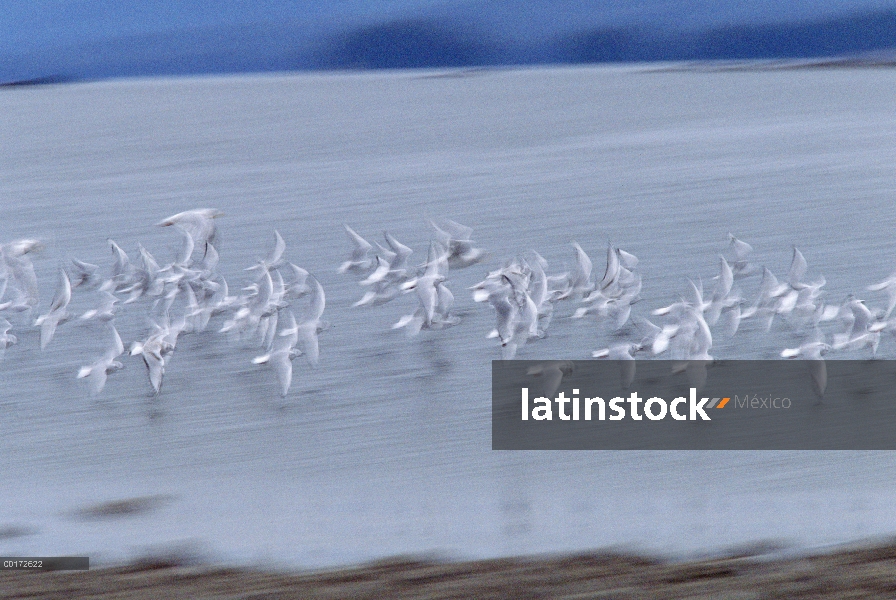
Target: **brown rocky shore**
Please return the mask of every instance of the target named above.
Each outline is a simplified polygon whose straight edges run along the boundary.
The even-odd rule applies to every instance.
[[[497,599],[647,599],[654,598],[731,599],[791,599],[896,598],[896,543],[783,559],[750,556],[732,557],[685,562],[673,562],[610,552],[597,552],[563,556],[522,557],[462,562],[444,562],[410,558],[395,558],[355,567],[293,574],[208,566],[187,566],[159,559],[137,563],[126,567],[97,569],[86,572],[0,572],[0,598],[117,599],[136,600],[166,598],[219,599],[305,599],[368,598],[431,599],[454,598]]]

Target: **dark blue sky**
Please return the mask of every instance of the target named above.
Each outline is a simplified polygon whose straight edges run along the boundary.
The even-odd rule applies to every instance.
[[[805,19],[858,10],[896,7],[893,0],[690,0],[641,0],[634,2],[611,0],[505,1],[447,0],[5,0],[0,11],[0,52],[28,52],[36,49],[133,34],[140,34],[179,29],[204,28],[232,25],[302,21],[338,25],[354,21],[387,20],[409,16],[449,14],[453,12],[475,14],[483,5],[512,29],[536,30],[607,24],[668,21],[677,24],[691,22],[696,25],[718,22],[762,22]]]
[[[61,46],[113,37],[175,30],[289,21],[342,24],[348,21],[395,18],[445,4],[443,0],[179,0],[5,0],[0,5],[0,52],[28,52],[49,46]]]
[[[750,57],[749,43],[762,49],[758,56],[817,54],[872,50],[888,44],[896,17],[896,0],[638,0],[273,0],[0,0],[0,81],[42,76],[83,77],[313,68],[352,68],[532,62],[587,62],[607,60],[645,60]],[[819,31],[737,30],[738,47],[727,43],[733,32],[723,28],[809,22],[877,11],[890,11],[894,18],[827,24]],[[877,27],[873,43],[861,39],[863,27]],[[681,33],[697,32],[704,37],[682,40]]]

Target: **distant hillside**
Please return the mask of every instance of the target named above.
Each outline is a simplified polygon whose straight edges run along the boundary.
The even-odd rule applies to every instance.
[[[358,29],[332,37],[325,55],[319,57],[321,67],[400,68],[503,64],[628,62],[684,60],[799,58],[841,56],[896,48],[896,10],[871,13],[850,15],[811,22],[723,26],[689,31],[673,30],[655,25],[650,27],[623,26],[605,27],[565,34],[531,43],[521,39],[506,39],[494,34],[490,37],[473,27],[446,20],[395,22]]]
[[[500,48],[498,44],[485,41],[482,35],[461,27],[446,25],[435,20],[409,20],[386,23],[357,29],[329,38],[325,49],[317,58],[316,62],[323,68],[354,68],[373,69],[480,66],[499,62]]]
[[[191,29],[131,35],[16,55],[0,54],[0,82],[50,78],[57,80],[130,76],[323,69],[376,69],[554,63],[577,63],[688,60],[796,58],[841,56],[896,49],[896,9],[845,15],[818,20],[782,23],[725,25],[695,28],[658,24],[598,26],[570,29],[561,21],[526,33],[518,25],[502,29],[494,11],[479,18],[456,12],[410,18],[325,25],[299,21]]]
[[[800,23],[727,26],[692,32],[671,32],[659,29],[618,28],[596,29],[561,38],[556,41],[555,61],[572,63],[631,61],[802,58],[842,56],[896,48],[896,11],[886,11]]]

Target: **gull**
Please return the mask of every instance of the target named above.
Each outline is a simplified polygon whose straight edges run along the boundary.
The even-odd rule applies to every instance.
[[[408,281],[399,286],[402,291],[408,291],[415,290],[425,315],[424,326],[431,326],[438,303],[438,285],[445,281],[446,277],[440,270],[442,252],[436,247],[436,242],[432,242],[430,246],[429,259],[424,274]]]
[[[653,316],[668,316],[674,321],[660,328],[644,319],[640,322],[647,326],[651,333],[652,345],[653,354],[659,354],[668,349],[672,341],[692,334],[695,328],[691,326],[694,321],[691,317],[691,312],[699,312],[693,309],[693,306],[682,298],[679,302],[651,311]]]
[[[226,280],[223,276],[219,275],[214,279],[215,287],[213,293],[205,299],[204,303],[200,308],[202,314],[198,317],[194,314],[193,316],[199,319],[200,327],[199,331],[203,331],[206,328],[211,317],[234,309],[239,305],[240,299],[235,296],[230,296]]]
[[[844,303],[845,311],[851,312],[852,318],[845,314],[847,323],[852,322],[848,332],[834,334],[832,347],[836,350],[846,349],[855,350],[870,347],[872,351],[872,356],[876,355],[882,331],[887,327],[887,322],[878,319],[862,301],[854,298],[850,298]]]
[[[702,312],[695,306],[686,302],[680,302],[652,312],[656,315],[671,315],[678,322],[669,325],[658,331],[658,327],[645,320],[644,321],[651,331],[653,339],[652,348],[655,355],[669,349],[672,360],[677,361],[672,370],[673,373],[687,372],[688,378],[693,387],[701,390],[706,381],[706,366],[714,360],[709,354],[712,344],[712,334]]]
[[[311,292],[311,288],[307,283],[307,279],[309,275],[308,271],[289,262],[289,266],[293,273],[295,279],[284,289],[284,297],[291,299],[300,299]]]
[[[397,254],[382,248],[391,259],[384,258],[378,254],[376,258],[376,268],[359,284],[363,286],[374,286],[371,290],[366,291],[362,298],[353,304],[352,307],[381,305],[391,301],[401,293],[400,284],[404,281],[406,272],[405,268],[393,270],[391,266],[397,260]]]
[[[439,318],[433,323],[440,328],[449,327],[455,325],[461,321],[460,317],[451,314],[451,309],[454,302],[454,295],[443,282],[439,282],[436,287],[437,295],[436,316]]]
[[[538,337],[538,313],[537,308],[526,290],[520,287],[514,286],[513,281],[509,276],[503,275],[501,281],[495,281],[488,287],[488,291],[482,290],[487,295],[486,299],[496,311],[497,321],[495,329],[487,336],[491,338],[496,337],[500,339],[502,347],[502,360],[513,360],[519,345],[525,344],[528,337]]]
[[[774,317],[777,313],[779,300],[791,287],[787,284],[780,284],[774,274],[767,268],[763,266],[759,293],[753,305],[745,310],[741,311],[741,319],[754,317],[762,318],[764,322],[765,330],[769,332]]]
[[[793,256],[788,277],[788,284],[782,285],[783,291],[780,295],[774,308],[776,314],[784,315],[792,320],[799,321],[804,319],[806,315],[814,315],[816,307],[813,300],[820,294],[819,289],[825,285],[824,277],[821,281],[814,283],[804,283],[802,279],[807,269],[807,263],[801,252],[794,245],[793,250]],[[796,309],[797,314],[791,317]]]
[[[500,286],[510,282],[511,278],[520,287],[528,287],[529,272],[530,270],[526,263],[518,258],[508,260],[501,268],[488,272],[484,280],[469,288],[474,291],[473,296],[474,301],[479,302],[483,302],[487,300],[488,295],[487,291],[496,285]],[[560,279],[566,280],[569,274],[563,274]]]
[[[321,319],[325,306],[325,293],[320,283],[313,275],[309,275],[310,283],[312,290],[310,308],[307,316],[297,327],[298,340],[301,345],[301,349],[310,365],[315,366],[319,360],[319,349],[318,334],[330,326]]]
[[[219,333],[226,333],[232,331],[239,335],[249,327],[250,315],[252,311],[251,306],[257,297],[259,285],[255,284],[255,292],[249,295],[243,294],[239,296],[227,296],[226,280],[223,286],[225,295],[218,302],[213,314],[218,314],[224,312],[232,312],[232,315],[219,330]]]
[[[30,253],[42,250],[45,245],[40,241],[35,239],[25,238],[5,244],[1,247],[6,258],[20,258]]]
[[[102,291],[102,300],[98,308],[87,310],[78,318],[81,320],[87,320],[96,319],[102,321],[111,321],[115,316],[116,310],[115,306],[119,301],[117,297],[107,291]]]
[[[282,275],[279,269],[275,268],[271,270],[273,290],[271,303],[278,305],[278,308],[285,308],[285,306],[282,302],[286,291],[286,286]]]
[[[41,327],[40,338],[40,344],[42,351],[46,347],[51,340],[58,325],[65,322],[69,319],[70,315],[66,309],[71,299],[71,285],[66,271],[60,267],[60,275],[58,287],[48,312],[40,316],[36,319],[34,324]]]
[[[444,283],[446,279],[447,263],[447,251],[434,241],[430,244],[429,257],[424,273],[418,277],[410,280],[398,287],[404,292],[416,291],[421,306],[414,313],[403,317],[391,328],[396,329],[410,325],[408,332],[409,337],[415,335],[422,329],[439,329],[457,324],[461,320],[449,314],[454,301],[454,296]]]
[[[534,302],[527,292],[524,290],[515,295],[515,299],[518,303],[519,317],[519,321],[517,325],[517,334],[523,334],[523,344],[529,338],[537,338],[542,336],[538,329],[538,311]]]
[[[540,337],[538,329],[538,310],[536,305],[529,293],[530,271],[526,268],[525,273],[519,274],[512,272],[504,276],[510,284],[512,293],[511,298],[516,306],[518,318],[514,337],[523,334],[522,343],[531,337]]]
[[[893,310],[896,305],[896,272],[895,272],[881,282],[876,284],[870,285],[866,288],[870,291],[880,291],[882,290],[886,292],[888,299],[887,309],[883,317],[884,319],[888,319]]]
[[[384,281],[390,270],[389,262],[383,259],[379,256],[376,256],[376,261],[374,270],[365,279],[360,282],[360,284],[365,286],[374,284]]]
[[[447,265],[453,269],[466,268],[483,260],[486,255],[485,250],[474,248],[471,238],[473,229],[448,219],[443,219],[448,231],[444,230],[431,220],[429,222],[436,232],[436,236],[439,242],[447,251]]]
[[[799,250],[794,246],[792,247],[793,253],[791,265],[788,278],[791,287],[797,290],[804,286],[800,280],[801,280],[808,268],[807,261]]]
[[[735,256],[735,260],[732,264],[732,270],[734,277],[739,278],[749,276],[756,272],[756,267],[748,262],[746,258],[753,250],[751,245],[737,238],[729,232],[728,234],[729,244]]]
[[[100,290],[115,292],[131,284],[131,277],[133,272],[133,268],[127,255],[121,247],[113,240],[109,239],[110,248],[115,256],[115,261],[113,265],[109,279],[101,285]]]
[[[173,350],[173,346],[166,340],[166,331],[160,330],[154,333],[144,342],[134,342],[130,349],[130,356],[141,356],[147,369],[150,383],[157,397],[160,392],[166,361]]]
[[[292,311],[287,311],[288,323],[274,340],[271,351],[252,360],[253,364],[262,364],[269,363],[275,369],[277,380],[280,386],[281,397],[286,397],[291,384],[293,371],[292,360],[302,352],[295,348],[298,342],[299,336],[299,327],[296,323],[295,317]]]
[[[678,334],[678,330],[682,327],[677,323],[664,325],[659,331],[654,338],[650,348],[654,355],[661,354],[667,350],[673,338]]]
[[[542,380],[545,396],[550,399],[554,397],[561,384],[563,376],[573,372],[575,367],[573,361],[547,361],[531,366],[527,369],[527,375],[534,376],[540,376]]]
[[[212,243],[208,242],[206,244],[206,252],[198,268],[203,273],[206,278],[211,278],[214,274],[219,261],[219,255]]]
[[[622,360],[631,361],[635,360],[633,354],[639,351],[644,347],[640,344],[634,343],[623,343],[611,345],[610,347],[592,352],[592,358],[603,358],[611,360]]]
[[[145,293],[157,296],[162,293],[164,285],[164,278],[160,276],[163,271],[153,257],[142,245],[138,243],[138,251],[141,257],[141,267],[132,269],[131,279],[133,283],[126,287],[120,287],[115,291],[130,294],[123,304],[133,303]],[[170,265],[167,270],[173,270],[174,265]]]
[[[397,253],[393,251],[389,248],[384,246],[378,242],[374,242],[377,249],[375,255],[383,260],[384,262],[389,263],[396,259]]]
[[[214,307],[209,303],[204,303],[200,304],[191,286],[188,285],[184,287],[187,305],[183,314],[184,326],[184,332],[188,331],[193,332],[200,332],[204,331],[211,317]]]
[[[709,308],[711,303],[704,300],[704,294],[703,290],[702,279],[698,279],[699,283],[695,283],[692,279],[688,278],[688,282],[692,293],[692,298],[688,305],[702,314]]]
[[[468,288],[472,291],[472,297],[475,303],[487,302],[490,296],[493,291],[502,287],[502,284],[499,280],[488,278]]]
[[[819,302],[816,307],[815,315],[813,317],[814,321],[814,325],[816,325],[820,322],[825,322],[833,320],[837,318],[840,312],[840,307],[833,305],[827,305],[822,302]]]
[[[651,314],[655,316],[663,316],[670,315],[677,316],[690,308],[690,305],[683,299],[670,305],[653,310]]]
[[[570,318],[578,319],[590,314],[597,314],[601,317],[613,317],[613,324],[614,330],[618,330],[622,328],[628,320],[631,314],[631,306],[630,299],[619,299],[606,297],[599,290],[595,290],[585,299],[592,304],[587,307],[579,307]]]
[[[613,246],[609,243],[607,254],[607,267],[604,277],[587,296],[582,299],[582,303],[589,303],[590,307],[577,309],[571,318],[581,318],[588,314],[595,313],[603,318],[612,317],[615,331],[621,329],[628,321],[634,303],[640,300],[640,293],[642,285],[642,280],[640,275],[630,270],[636,267],[638,260],[636,256]]]
[[[234,309],[238,309],[241,301],[240,297],[229,295],[229,288],[226,280],[222,275],[218,275],[216,279],[218,286],[212,297],[208,302],[211,309],[211,317]]]
[[[596,299],[606,298],[612,300],[617,300],[619,305],[628,304],[634,302],[641,290],[641,276],[631,271],[639,264],[636,256],[613,246],[610,242],[607,249],[607,264],[604,276],[591,293],[582,300],[586,302],[590,302]]]
[[[408,259],[413,252],[411,248],[402,244],[392,235],[384,231],[384,237],[390,249],[395,255],[389,262],[389,278],[397,283],[404,280],[407,271]]]
[[[182,313],[178,320],[171,324],[170,321],[167,312],[164,316],[164,326],[160,327],[165,345],[170,348],[165,360],[170,359],[170,354],[176,347],[178,337],[182,334],[192,333],[194,331],[187,320],[186,315]]]
[[[179,228],[182,235],[182,246],[173,264],[188,267],[192,264],[192,255],[195,249],[196,242],[189,232]]]
[[[781,353],[781,357],[791,359],[802,357],[808,360],[809,367],[813,390],[820,401],[823,401],[827,383],[827,372],[826,365],[823,355],[832,349],[832,346],[824,342],[823,334],[817,329],[814,341],[804,344],[797,348],[784,349]]]
[[[278,309],[285,307],[285,303],[275,290],[274,283],[270,270],[262,268],[262,276],[255,286],[258,293],[237,310],[232,319],[225,323],[220,332],[235,330],[239,332],[246,332],[251,335],[258,331],[260,325],[264,319],[264,329],[270,325],[267,319],[273,316]]]
[[[679,318],[677,329],[670,340],[670,349],[671,358],[677,362],[673,365],[672,374],[685,372],[691,386],[702,391],[707,379],[707,367],[713,363],[714,358],[708,353],[712,346],[712,334],[702,312],[698,310],[693,306],[686,304],[676,311]]]
[[[608,301],[606,306],[607,316],[613,316],[613,326],[615,331],[622,329],[628,321],[631,314],[633,299],[628,297],[621,298],[613,298]]]
[[[494,332],[500,339],[501,343],[506,346],[512,339],[518,317],[518,308],[510,299],[512,289],[505,277],[503,282],[496,282],[487,289],[477,291],[485,294],[484,300],[478,300],[481,295],[473,298],[478,301],[488,301],[496,312],[497,322]]]
[[[597,358],[613,360],[620,362],[620,367],[621,385],[623,390],[628,390],[633,382],[636,371],[636,362],[633,354],[639,351],[644,347],[640,344],[632,343],[624,343],[620,344],[615,344],[603,349],[592,352],[592,357]]]
[[[535,260],[529,264],[532,274],[530,281],[530,296],[537,309],[539,324],[541,335],[544,335],[551,322],[553,314],[553,295],[549,289],[547,276],[544,269],[547,267],[547,262],[541,255],[533,251]]]
[[[272,348],[273,340],[276,334],[279,317],[279,308],[272,310],[271,314],[267,314],[262,317],[259,323],[258,330],[258,337],[260,346],[268,349]]]
[[[832,346],[819,340],[807,343],[795,348],[784,349],[780,354],[781,358],[791,359],[803,357],[809,360],[822,360],[823,354],[832,349]]]
[[[711,348],[713,343],[711,331],[702,313],[692,310],[691,315],[696,325],[691,344],[689,360],[704,361],[712,361],[714,360],[708,353]]]
[[[389,248],[377,244],[378,249],[375,268],[360,284],[364,286],[375,285],[374,289],[365,293],[361,300],[355,303],[353,307],[385,303],[395,298],[400,292],[398,286],[406,280],[407,266],[407,260],[412,251],[409,247],[405,246],[387,232],[383,232]]]
[[[158,263],[152,255],[143,245],[138,242],[137,246],[141,261],[142,269],[150,283],[156,278],[161,270],[162,270]],[[186,268],[188,261],[189,260],[182,257],[173,264],[182,266]]]
[[[707,370],[708,366],[712,364],[712,360],[687,360],[685,361],[678,361],[673,365],[671,373],[675,374],[685,372],[690,387],[696,388],[698,395],[705,386],[708,376]]]
[[[736,301],[731,304],[731,306],[723,310],[724,321],[722,321],[725,334],[729,339],[737,333],[742,317],[742,312],[741,305],[743,300],[737,297]]]
[[[350,271],[358,274],[367,272],[373,266],[373,262],[369,257],[369,253],[373,246],[359,235],[350,227],[344,223],[344,228],[355,247],[349,259],[341,264],[336,273],[343,274]]]
[[[621,266],[618,253],[615,250],[612,244],[608,244],[607,255],[607,260],[605,273],[602,279],[598,284],[598,289],[605,290],[616,282],[620,274],[620,270]]]
[[[18,293],[18,299],[16,303],[16,310],[27,310],[36,306],[39,302],[38,284],[32,263],[28,255],[44,248],[43,242],[33,239],[21,239],[0,246],[0,252],[7,275],[12,277],[12,282]]]
[[[425,311],[422,305],[412,314],[403,316],[396,323],[392,325],[392,329],[398,329],[406,327],[408,336],[412,337],[416,335],[423,329],[442,329],[450,327],[460,322],[461,318],[449,313],[455,297],[444,284],[440,282],[436,285],[437,300],[434,317],[427,325]]]
[[[123,364],[115,359],[124,353],[124,347],[116,328],[112,325],[113,341],[113,345],[101,358],[91,365],[82,367],[77,374],[77,378],[89,378],[90,387],[93,395],[99,394],[104,388],[108,375],[123,368]]]
[[[72,271],[71,284],[73,289],[82,286],[93,287],[100,284],[100,282],[96,274],[99,268],[98,266],[73,258],[71,259],[72,267]]]
[[[0,301],[3,298],[5,293],[8,286],[8,277],[4,271],[0,271]],[[0,310],[5,310],[12,306],[12,301],[8,301],[0,304]]]
[[[262,259],[254,266],[246,268],[245,271],[258,270],[270,270],[280,265],[283,261],[282,257],[285,250],[285,242],[277,230],[274,231],[275,239],[275,243],[273,248],[266,258]]]
[[[573,242],[576,260],[576,269],[575,274],[571,276],[567,276],[567,282],[566,289],[556,299],[565,299],[575,295],[581,295],[589,292],[594,289],[594,285],[591,280],[592,262],[587,254],[577,242]]]
[[[797,292],[795,304],[788,317],[791,323],[796,329],[815,328],[821,322],[834,319],[839,310],[836,306],[825,306],[820,299],[822,295],[821,289],[826,283],[823,277],[821,281],[810,284],[806,284]]]
[[[2,358],[7,348],[17,343],[18,341],[17,337],[9,333],[12,325],[4,318],[0,317],[0,358]]]
[[[393,324],[391,328],[394,330],[396,329],[407,328],[407,333],[408,337],[412,337],[418,334],[425,326],[425,315],[423,307],[419,307],[414,313],[402,316],[397,322]]]
[[[633,254],[623,250],[619,248],[615,248],[617,253],[620,261],[621,266],[627,269],[634,269],[639,264],[639,259]]]
[[[187,234],[192,240],[195,246],[202,246],[203,254],[207,253],[207,244],[214,241],[216,233],[215,219],[221,217],[223,213],[215,209],[204,208],[190,210],[179,213],[160,221],[157,225],[161,227],[176,226]]]
[[[20,312],[31,311],[36,303],[33,303],[34,299],[33,297],[29,297],[18,288],[14,286],[15,297],[11,300],[1,303],[0,304],[0,310],[14,312]],[[3,286],[6,287],[8,279],[4,277],[3,282]]]
[[[718,321],[721,315],[723,308],[730,307],[739,303],[739,298],[733,301],[729,300],[733,284],[734,278],[733,272],[729,264],[725,258],[720,256],[720,273],[717,279],[717,283],[707,309],[707,322],[711,325],[715,325]]]
[[[666,351],[669,347],[671,339],[677,334],[680,327],[678,323],[665,325],[661,328],[647,319],[641,318],[635,323],[641,328],[646,328],[648,332],[647,336],[642,340],[641,345],[645,347],[650,346],[651,350],[654,355],[660,354]]]

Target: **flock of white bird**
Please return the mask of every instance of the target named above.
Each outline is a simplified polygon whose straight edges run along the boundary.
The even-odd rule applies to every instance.
[[[138,243],[139,261],[133,262],[116,242],[108,240],[115,261],[106,269],[74,259],[60,270],[57,291],[47,311],[32,319],[39,306],[38,284],[30,256],[43,246],[38,240],[24,239],[0,245],[0,354],[18,341],[9,318],[25,327],[40,327],[40,349],[49,345],[58,327],[71,319],[105,324],[111,344],[104,354],[79,370],[76,377],[88,380],[93,395],[102,392],[108,376],[123,367],[119,359],[126,349],[113,322],[122,305],[148,303],[149,332],[129,345],[129,355],[142,357],[154,395],[161,391],[164,373],[181,335],[204,331],[213,317],[222,315],[221,333],[257,344],[263,351],[250,362],[272,366],[282,397],[291,387],[294,358],[303,355],[312,367],[319,361],[319,334],[329,326],[323,319],[325,292],[315,276],[284,259],[286,243],[276,230],[270,255],[246,269],[253,280],[236,295],[231,295],[225,278],[216,270],[219,257],[214,245],[219,210],[199,208],[174,215],[157,224],[176,228],[183,242],[175,260],[163,267]],[[487,337],[499,340],[502,359],[513,359],[522,344],[545,337],[558,303],[574,303],[570,319],[597,318],[622,341],[591,353],[594,358],[631,360],[640,352],[687,363],[712,361],[713,327],[732,337],[745,319],[756,319],[766,331],[780,318],[806,341],[798,347],[782,349],[781,357],[820,360],[828,351],[869,349],[874,357],[883,333],[896,334],[896,319],[889,319],[896,303],[896,274],[867,288],[887,295],[886,307],[873,310],[852,294],[841,303],[830,305],[823,300],[825,280],[806,282],[807,262],[795,246],[788,278],[782,282],[768,269],[749,263],[751,246],[729,234],[730,260],[721,255],[712,295],[705,295],[701,281],[688,280],[688,290],[677,302],[650,312],[662,322],[631,314],[640,298],[641,279],[637,256],[609,244],[602,278],[594,278],[592,261],[579,244],[573,242],[575,266],[569,271],[548,275],[548,262],[537,253],[511,259],[470,288],[474,301],[491,305],[497,322]],[[449,269],[463,269],[482,262],[488,254],[473,243],[472,229],[447,219],[430,223],[434,232],[424,264],[411,266],[412,249],[385,232],[385,245],[368,242],[346,224],[345,230],[354,247],[349,258],[338,268],[338,273],[354,276],[364,292],[353,307],[382,305],[410,292],[415,294],[420,306],[391,326],[415,337],[421,330],[438,330],[457,325],[462,319],[452,312],[455,297],[447,286]],[[97,307],[75,316],[67,309],[75,290],[93,290],[99,299]],[[757,296],[749,302],[739,289],[738,281],[753,276],[760,277]]]
[[[494,311],[497,323],[487,337],[500,341],[502,359],[513,359],[522,344],[545,337],[558,303],[575,302],[569,318],[580,319],[593,315],[622,341],[592,352],[592,358],[632,361],[639,352],[678,362],[682,371],[695,364],[704,366],[712,362],[713,329],[731,338],[746,320],[755,320],[764,331],[770,331],[776,319],[785,322],[789,331],[805,342],[797,347],[781,349],[780,357],[819,360],[830,351],[860,351],[867,348],[875,357],[883,333],[896,334],[896,319],[889,319],[896,303],[896,274],[866,289],[887,294],[886,308],[872,309],[852,294],[836,305],[824,302],[825,280],[805,281],[808,265],[802,253],[795,246],[787,279],[781,282],[769,269],[749,262],[752,246],[729,233],[727,257],[719,256],[719,269],[711,295],[704,294],[702,282],[689,279],[687,290],[677,302],[654,310],[647,316],[633,316],[633,306],[640,301],[642,278],[638,270],[638,257],[609,243],[602,278],[594,277],[592,260],[578,243],[573,242],[575,268],[558,274],[547,274],[548,262],[534,250],[529,257],[514,257],[471,288],[474,301],[488,303]],[[416,290],[420,305],[416,312],[400,319],[392,328],[406,327],[412,336],[422,329],[442,329],[460,321],[451,312],[453,297],[446,284],[448,268],[463,268],[481,261],[486,253],[472,244],[472,229],[447,220],[443,226],[430,222],[436,234],[420,276],[407,269],[411,250],[386,233],[387,246],[370,244],[347,225],[346,230],[355,247],[350,258],[339,268],[342,273],[353,272],[367,290],[355,306],[379,304],[395,299],[402,291]],[[759,277],[758,294],[748,301],[738,282],[753,276]],[[817,383],[823,393],[824,382]]]
[[[40,348],[47,348],[59,326],[72,319],[106,323],[111,344],[104,354],[79,370],[76,377],[88,380],[93,394],[101,393],[109,375],[124,367],[118,359],[126,350],[113,321],[122,306],[148,301],[150,329],[145,337],[130,344],[129,355],[142,357],[154,395],[161,392],[165,368],[173,356],[180,335],[204,331],[212,317],[223,314],[225,320],[219,332],[245,339],[257,339],[264,352],[251,361],[256,364],[268,363],[274,368],[282,396],[286,396],[292,381],[292,359],[303,354],[312,366],[319,360],[318,334],[328,326],[321,318],[325,307],[325,293],[316,278],[305,270],[284,260],[285,242],[276,230],[274,247],[268,256],[249,268],[255,279],[237,295],[230,295],[226,279],[216,271],[219,257],[214,245],[219,210],[199,209],[178,213],[157,224],[176,227],[183,239],[181,249],[174,261],[162,267],[142,245],[138,244],[139,262],[135,264],[115,241],[108,240],[115,260],[104,275],[99,266],[73,259],[67,267],[60,267],[58,287],[48,310],[33,321],[40,330]],[[15,320],[27,322],[39,303],[37,281],[30,255],[43,246],[38,240],[21,240],[0,246],[0,314],[7,313]],[[75,316],[68,309],[73,290],[94,290],[100,299],[97,307]],[[0,352],[18,342],[9,319],[0,316]],[[296,302],[308,296],[305,306]],[[287,271],[288,283],[280,271]]]

